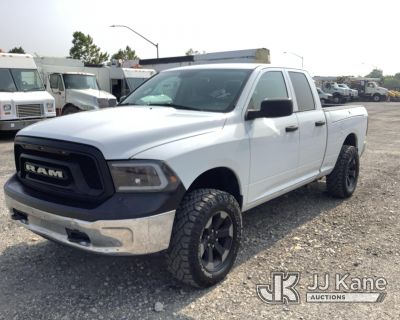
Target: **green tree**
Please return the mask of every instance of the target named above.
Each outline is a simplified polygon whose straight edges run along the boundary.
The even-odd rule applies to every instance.
[[[132,60],[139,59],[139,58],[136,54],[135,50],[131,49],[129,46],[125,46],[127,47],[123,50],[124,49],[119,49],[117,53],[113,54],[111,58],[113,59],[120,60],[118,59],[127,60]]]
[[[205,51],[201,52],[197,50],[195,50],[191,48],[185,52],[185,55],[194,55],[203,54],[207,53]]]
[[[23,48],[22,47],[22,46],[18,47],[15,47],[8,51],[10,52],[7,53],[14,53],[25,54],[25,52]]]
[[[99,47],[93,43],[93,39],[90,35],[86,35],[81,32],[77,31],[73,33],[72,47],[70,50],[70,58],[78,59],[88,64],[100,64],[108,60],[109,56],[108,52],[101,52]]]
[[[382,78],[383,76],[383,71],[379,69],[373,69],[370,73],[365,76],[365,77],[370,78]]]
[[[388,89],[391,90],[399,90],[400,88],[400,79],[396,78],[396,74],[395,76],[386,76],[384,77],[383,86]]]
[[[394,76],[395,79],[396,77],[396,79],[400,80],[400,73],[396,73]]]

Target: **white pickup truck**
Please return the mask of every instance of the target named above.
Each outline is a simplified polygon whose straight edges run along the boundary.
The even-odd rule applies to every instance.
[[[223,279],[234,263],[241,241],[242,213],[271,199],[326,176],[327,189],[332,196],[343,198],[350,197],[356,189],[359,171],[359,158],[365,149],[368,118],[366,108],[359,106],[322,108],[312,78],[303,70],[276,67],[262,64],[212,64],[172,69],[161,72],[143,84],[126,98],[120,107],[70,115],[30,126],[19,132],[15,140],[16,173],[4,187],[11,218],[32,231],[48,239],[93,252],[115,255],[146,254],[165,250],[169,269],[178,280],[199,287],[208,287]]]

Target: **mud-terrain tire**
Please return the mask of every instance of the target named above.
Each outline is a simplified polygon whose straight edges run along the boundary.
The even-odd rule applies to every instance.
[[[328,191],[332,196],[340,198],[347,198],[351,196],[354,192],[356,188],[358,179],[359,171],[359,157],[357,148],[353,146],[344,145],[341,150],[337,161],[333,171],[326,177]]]
[[[238,203],[232,195],[226,192],[214,189],[197,189],[187,194],[177,210],[170,243],[166,256],[169,271],[179,280],[189,285],[202,288],[209,287],[224,279],[232,267],[236,258],[241,241],[242,225],[241,211]]]

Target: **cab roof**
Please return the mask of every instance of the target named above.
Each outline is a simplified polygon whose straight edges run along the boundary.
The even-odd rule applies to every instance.
[[[162,72],[166,71],[177,70],[203,69],[241,69],[254,70],[258,68],[272,68],[289,69],[294,70],[305,71],[305,70],[297,68],[280,66],[278,65],[258,63],[221,63],[217,64],[203,64],[186,66],[168,69],[167,70],[163,70]]]

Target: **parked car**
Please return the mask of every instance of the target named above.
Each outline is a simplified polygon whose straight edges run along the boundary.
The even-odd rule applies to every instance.
[[[332,98],[333,98],[332,94],[326,93],[319,87],[316,88],[317,90],[320,101],[322,105],[323,106],[327,104],[332,102]]]
[[[356,189],[359,172],[359,158],[365,149],[368,115],[364,106],[341,106],[322,109],[314,82],[307,72],[296,69],[275,67],[265,64],[241,64],[237,63],[191,66],[162,71],[130,94],[120,107],[80,113],[36,124],[20,131],[15,139],[16,172],[5,185],[5,199],[12,218],[22,226],[46,238],[83,250],[112,255],[142,255],[166,250],[168,268],[177,279],[196,287],[208,287],[222,280],[234,265],[242,237],[242,213],[267,201],[326,176],[328,192],[334,197],[349,198]]]

